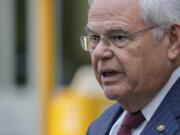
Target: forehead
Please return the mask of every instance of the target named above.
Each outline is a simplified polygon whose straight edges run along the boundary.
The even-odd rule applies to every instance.
[[[114,27],[112,26],[118,27],[122,25],[122,26],[129,27],[134,27],[138,28],[140,25],[141,24],[145,25],[144,24],[141,18],[139,8],[138,0],[94,0],[89,10],[88,18],[88,22],[87,27],[96,27],[95,29],[102,27],[101,28],[101,29],[104,28],[108,29],[108,27]]]

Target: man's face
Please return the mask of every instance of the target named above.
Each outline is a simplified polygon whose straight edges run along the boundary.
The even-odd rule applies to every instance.
[[[153,38],[152,33],[152,29],[138,36],[135,40],[131,41],[126,41],[126,47],[121,48],[114,45],[108,45],[106,42],[100,41],[98,45],[93,52],[90,52],[92,63],[95,73],[97,79],[103,89],[105,94],[109,99],[113,99],[119,101],[125,109],[134,108],[129,110],[141,109],[139,107],[143,107],[158,91],[164,84],[170,74],[166,73],[168,68],[166,40],[161,41],[158,45]],[[138,0],[95,0],[91,6],[89,12],[87,28],[94,34],[98,36],[104,36],[108,34],[112,31],[120,28],[125,29],[131,32],[135,32],[142,29],[147,28],[141,18],[139,9],[138,4]],[[134,105],[138,104],[138,108]]]

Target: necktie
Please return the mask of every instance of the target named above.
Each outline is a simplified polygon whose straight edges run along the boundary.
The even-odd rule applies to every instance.
[[[127,113],[124,118],[120,128],[117,134],[118,135],[131,135],[131,130],[137,128],[145,119],[144,117],[140,111],[133,113]]]

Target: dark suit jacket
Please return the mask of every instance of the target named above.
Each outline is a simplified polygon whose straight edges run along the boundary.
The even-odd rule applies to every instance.
[[[143,130],[140,135],[180,135],[180,78],[179,78],[168,93],[160,105],[151,119]],[[110,130],[113,125],[116,121],[123,111],[119,104],[115,104],[106,110],[97,120],[92,123],[87,132],[87,135],[109,135]],[[162,124],[165,126],[165,130],[163,132],[159,132],[156,128],[160,125]]]

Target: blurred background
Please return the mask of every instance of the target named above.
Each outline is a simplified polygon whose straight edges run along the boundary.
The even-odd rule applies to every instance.
[[[100,87],[97,83],[90,65],[90,58],[87,52],[84,52],[81,48],[79,40],[80,35],[83,33],[86,22],[88,5],[86,0],[8,0],[0,0],[0,135],[85,135],[88,125],[108,106],[113,103],[104,98],[103,93]]]

